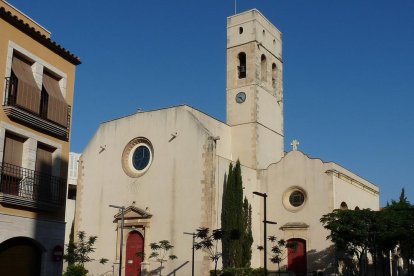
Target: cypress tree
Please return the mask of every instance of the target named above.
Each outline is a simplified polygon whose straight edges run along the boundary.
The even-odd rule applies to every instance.
[[[243,250],[242,259],[242,267],[250,267],[252,254],[251,245],[252,247],[253,239],[251,227],[251,217],[252,211],[251,206],[248,201],[246,197],[244,198],[243,209],[243,221],[244,225],[243,232],[242,246]]]
[[[230,199],[231,194],[228,187],[233,187],[234,183],[232,175],[233,173],[233,166],[230,162],[227,178],[224,183],[222,201],[221,224],[221,228],[226,234],[230,226],[229,219],[231,219],[231,213],[229,213],[229,209],[231,198]],[[222,258],[223,268],[226,268],[230,266],[229,259],[229,240],[224,237],[222,239]]]
[[[222,203],[221,224],[221,228],[225,234],[222,240],[222,254],[223,268],[234,267],[243,267],[250,266],[252,237],[251,232],[251,209],[246,198],[243,204],[243,187],[240,162],[238,160],[234,167],[230,163],[227,179],[224,186]]]

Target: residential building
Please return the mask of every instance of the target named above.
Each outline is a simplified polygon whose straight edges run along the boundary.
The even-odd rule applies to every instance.
[[[73,232],[75,211],[76,197],[76,189],[78,174],[78,169],[79,159],[81,154],[72,152],[69,153],[68,177],[67,184],[68,182],[67,192],[66,205],[65,220],[66,224],[65,235],[65,244],[69,244],[69,237]]]
[[[0,267],[0,275],[62,275],[62,256],[64,243],[65,221],[65,207],[71,123],[76,65],[80,65],[80,59],[51,39],[51,32],[5,1],[0,0],[0,75],[4,78],[0,83],[2,106],[0,110]]]

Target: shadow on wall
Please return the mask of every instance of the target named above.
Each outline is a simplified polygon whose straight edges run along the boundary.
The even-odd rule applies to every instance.
[[[308,260],[308,266],[309,272],[313,272],[324,271],[324,274],[328,274],[335,273],[336,267],[336,260],[335,249],[333,245],[321,251],[311,250],[307,252]]]
[[[37,147],[35,168],[29,168],[21,166],[21,162],[17,165],[3,161],[0,165],[0,192],[2,196],[2,206],[11,214],[13,227],[19,230],[7,229],[1,229],[11,238],[0,243],[0,275],[60,275],[62,271],[62,257],[64,245],[64,223],[65,209],[67,164],[66,160],[59,159],[52,161],[53,157],[52,150],[39,143]],[[60,173],[53,174],[53,164],[60,167]],[[10,155],[17,158],[12,146]],[[15,145],[21,137],[14,140],[9,144]]]
[[[306,255],[307,263],[307,271],[303,270],[295,274],[293,271],[289,271],[288,266],[284,265],[280,267],[281,271],[273,271],[269,272],[269,275],[280,276],[294,275],[298,276],[323,275],[335,275],[336,265],[337,264],[334,245],[320,251],[313,250],[307,251]],[[301,256],[291,259],[292,264],[293,263],[297,262],[301,263],[303,261]],[[301,270],[304,267],[300,266]]]
[[[65,213],[67,185],[67,179],[68,161],[60,158],[55,158],[51,152],[46,152],[42,158],[38,148],[35,174],[38,179],[38,191],[36,211],[36,223],[34,231],[34,236],[35,240],[41,243],[46,247],[46,251],[42,256],[42,272],[51,275],[58,275],[62,274],[63,266],[63,256],[54,257],[54,252],[55,248],[61,248],[62,252],[64,250],[65,226]],[[53,168],[57,163],[59,168],[59,174],[54,174]]]
[[[307,252],[308,258],[308,275],[347,275],[351,276],[360,274],[376,276],[386,275],[390,275],[390,261],[387,256],[378,256],[377,262],[376,266],[365,257],[363,260],[363,272],[359,272],[359,264],[357,259],[350,257],[342,252],[336,252],[333,245],[321,251],[312,250]],[[392,267],[396,270],[400,269],[396,263]],[[394,271],[393,275],[397,275],[397,271]]]
[[[152,270],[147,270],[145,269],[141,271],[142,276],[151,276],[160,275],[161,272],[164,267],[161,267],[161,266],[157,268]]]
[[[150,276],[161,275],[161,271],[166,267],[163,266],[159,266],[159,267],[153,270],[147,271],[149,270],[142,270],[141,273],[142,276]],[[182,275],[181,273],[180,275],[180,270],[190,262],[188,261],[185,262],[176,268],[172,271],[165,275],[167,276],[171,276]]]

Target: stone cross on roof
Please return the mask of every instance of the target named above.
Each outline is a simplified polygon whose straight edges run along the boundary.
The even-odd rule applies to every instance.
[[[293,151],[297,151],[298,149],[299,141],[296,139],[294,139],[291,143],[292,149]]]

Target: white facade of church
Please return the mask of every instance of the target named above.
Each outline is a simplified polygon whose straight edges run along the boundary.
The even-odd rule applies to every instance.
[[[95,255],[97,259],[103,257],[111,260],[105,265],[92,262],[87,268],[95,275],[117,271],[119,262],[120,231],[121,215],[108,205],[126,206],[125,219],[122,269],[126,275],[140,275],[137,270],[152,271],[158,268],[159,264],[148,259],[150,243],[168,239],[175,247],[172,251],[179,259],[167,262],[163,271],[164,276],[178,268],[175,275],[191,275],[191,254],[192,238],[182,232],[194,232],[198,227],[220,228],[221,206],[224,180],[230,163],[241,160],[244,193],[252,206],[253,250],[252,267],[263,266],[262,252],[255,249],[263,243],[263,198],[252,193],[256,191],[267,194],[267,220],[277,221],[278,225],[267,225],[267,233],[287,240],[294,239],[300,242],[303,254],[301,263],[295,265],[286,259],[285,264],[290,263],[290,269],[297,270],[298,265],[308,271],[327,268],[330,243],[326,239],[327,233],[319,221],[322,216],[337,208],[364,208],[379,209],[379,190],[376,186],[335,163],[312,158],[297,150],[284,151],[282,38],[280,33],[258,10],[251,10],[227,18],[227,122],[221,122],[200,111],[185,105],[138,113],[122,118],[102,123],[83,153],[79,165],[78,185],[75,220],[75,231],[83,230],[88,234],[98,236]],[[207,275],[212,263],[204,252],[198,250],[195,255],[195,275]],[[132,252],[141,251],[148,253],[142,263]],[[269,270],[277,268],[268,261]]]

